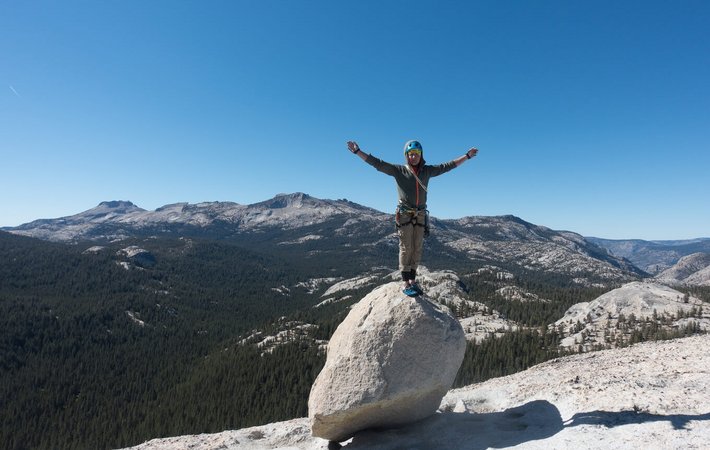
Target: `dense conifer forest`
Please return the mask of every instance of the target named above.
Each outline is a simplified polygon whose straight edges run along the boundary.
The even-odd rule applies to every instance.
[[[0,235],[0,376],[1,382],[0,439],[8,449],[37,448],[111,448],[139,443],[152,437],[246,426],[304,414],[306,392],[325,358],[313,346],[289,345],[262,356],[254,347],[233,345],[226,351],[224,346],[254,327],[305,308],[307,296],[296,293],[285,300],[269,287],[297,282],[304,276],[283,260],[222,243],[169,240],[156,241],[152,247],[158,263],[150,269],[119,264],[115,248],[84,254],[86,247],[50,243],[4,234]]]
[[[329,338],[352,304],[372,289],[352,290],[350,300],[313,309],[321,297],[297,286],[300,281],[327,276],[356,276],[364,268],[392,264],[391,249],[363,252],[356,264],[343,264],[336,253],[309,258],[286,247],[263,250],[253,241],[143,237],[90,249],[93,244],[56,244],[0,232],[0,441],[6,449],[105,449],[134,445],[155,437],[214,432],[305,416],[309,389],[325,361],[325,354],[316,342]],[[544,326],[558,319],[570,305],[595,298],[606,289],[574,287],[567,279],[546,274],[515,272],[522,288],[551,302],[507,302],[495,293],[495,277],[463,275],[461,281],[469,296],[528,328],[469,346],[455,385],[459,386],[518,371],[562,354],[556,349],[560,338]],[[299,321],[316,325],[301,338],[268,351],[241,342],[255,329],[267,330],[279,321]],[[450,254],[428,264],[471,274],[481,266]],[[128,257],[119,250],[134,244],[151,252],[149,263]],[[696,289],[692,294],[708,299],[708,289]],[[658,337],[650,331],[635,338],[641,340]],[[288,296],[277,288],[289,287]]]

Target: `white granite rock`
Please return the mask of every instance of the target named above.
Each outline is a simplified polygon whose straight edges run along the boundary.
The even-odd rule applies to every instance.
[[[464,355],[466,344],[464,332],[459,323],[446,308],[428,301],[426,297],[410,298],[401,293],[401,283],[389,283],[374,290],[353,307],[351,311],[335,332],[329,344],[326,364],[314,383],[309,399],[309,415],[313,435],[333,441],[343,441],[362,429],[395,427],[422,419],[433,414],[453,382]]]

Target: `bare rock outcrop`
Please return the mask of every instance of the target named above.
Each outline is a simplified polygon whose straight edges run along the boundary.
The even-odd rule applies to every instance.
[[[710,253],[693,253],[693,254],[682,257],[677,263],[656,276],[659,281],[673,285],[683,284],[692,285],[710,285]]]
[[[333,441],[343,441],[362,429],[395,427],[422,419],[435,413],[443,397],[451,386],[464,356],[466,343],[463,329],[447,309],[422,297],[410,298],[401,293],[400,283],[389,283],[374,290],[353,307],[349,314],[335,332],[329,344],[326,364],[314,383],[309,399],[309,415],[312,435]]]

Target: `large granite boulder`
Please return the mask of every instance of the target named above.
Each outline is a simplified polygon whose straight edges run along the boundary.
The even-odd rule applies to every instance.
[[[426,297],[410,298],[401,293],[401,283],[391,283],[377,288],[355,305],[333,335],[328,346],[326,363],[313,385],[309,399],[309,415],[312,435],[333,441],[343,441],[362,429],[395,427],[425,418],[436,411],[443,397],[451,387],[463,358],[466,345],[464,332],[459,323],[446,308],[430,301]]]

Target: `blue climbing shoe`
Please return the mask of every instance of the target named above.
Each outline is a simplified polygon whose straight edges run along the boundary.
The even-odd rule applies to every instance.
[[[415,282],[410,285],[410,288],[414,289],[417,293],[419,295],[423,295],[424,293],[420,285],[416,282]]]
[[[403,293],[408,296],[411,297],[415,297],[419,295],[420,295],[420,291],[416,289],[412,286],[408,286],[407,288],[403,289]]]

